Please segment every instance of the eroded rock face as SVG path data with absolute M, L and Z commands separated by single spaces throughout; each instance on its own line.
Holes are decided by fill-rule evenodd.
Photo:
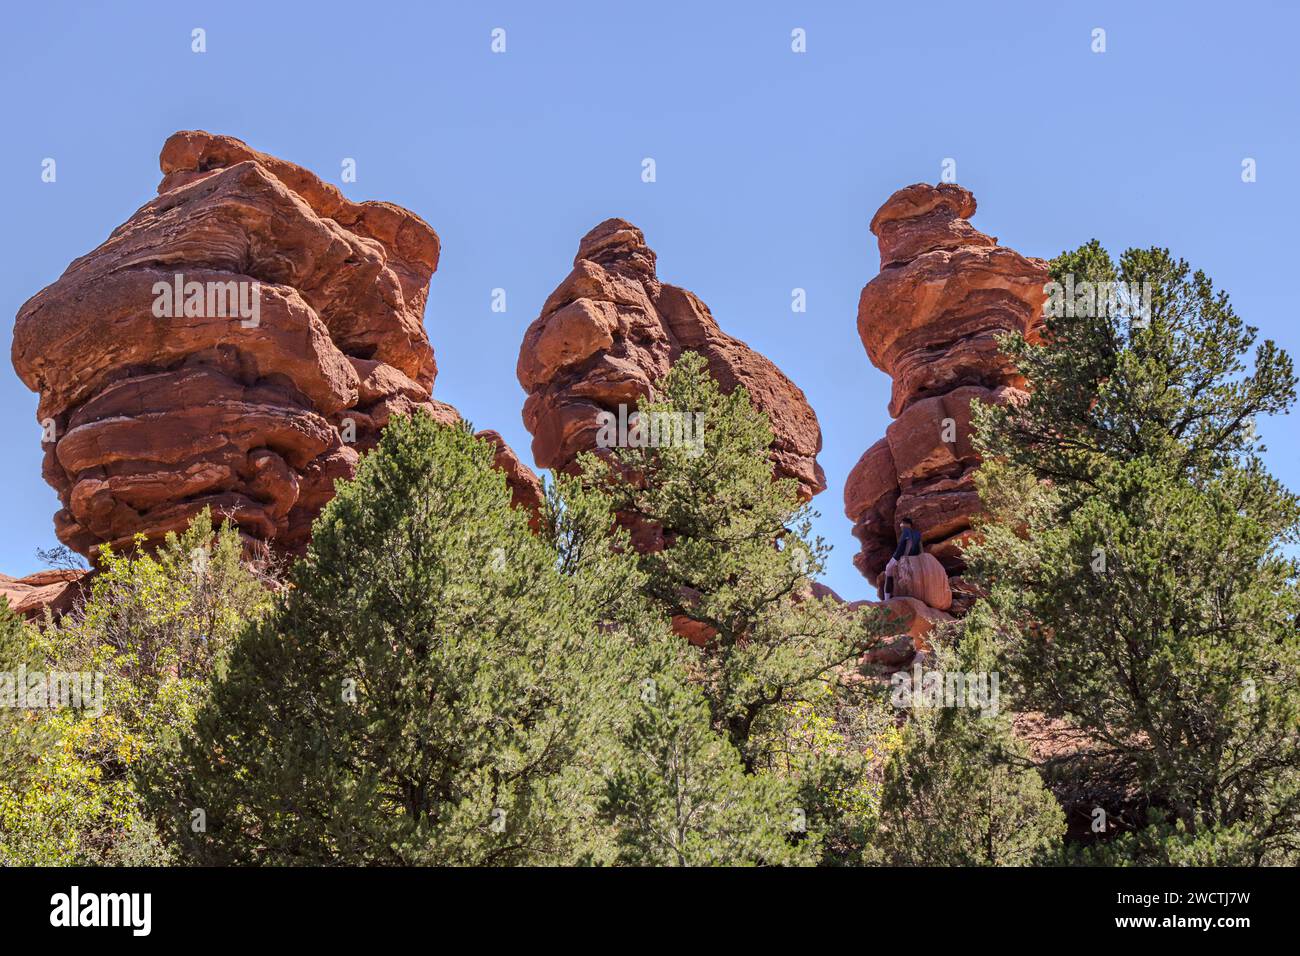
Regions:
M 495 449 L 494 467 L 504 473 L 511 493 L 512 506 L 525 509 L 529 514 L 530 529 L 535 533 L 540 530 L 545 499 L 545 494 L 542 483 L 536 474 L 522 462 L 505 441 L 500 434 L 492 430 L 482 430 L 475 433 L 478 438 L 488 441 Z
M 1001 246 L 967 222 L 977 206 L 971 193 L 958 185 L 914 185 L 897 191 L 879 210 L 870 224 L 881 252 L 881 273 L 864 287 L 859 303 L 858 330 L 871 362 L 894 379 L 890 411 L 895 420 L 852 469 L 844 490 L 845 511 L 862 546 L 854 565 L 875 584 L 895 547 L 900 519 L 912 518 L 928 549 L 954 576 L 964 568 L 959 549 L 981 507 L 972 481 L 978 458 L 971 446 L 971 400 L 994 404 L 1018 399 L 1023 384 L 995 345 L 997 337 L 1010 331 L 1036 337 L 1045 296 L 1047 264 Z
M 16 578 L 0 573 L 0 601 L 6 601 L 14 613 L 29 618 L 40 618 L 48 607 L 55 616 L 63 614 L 72 607 L 88 578 L 86 571 L 75 569 L 55 569 L 35 573 L 23 578 Z
M 754 403 L 768 414 L 775 436 L 772 456 L 776 475 L 795 478 L 805 499 L 825 489 L 825 475 L 815 459 L 821 448 L 820 424 L 802 392 L 768 359 L 722 331 L 704 304 L 690 292 L 659 281 L 655 268 L 656 257 L 639 229 L 622 219 L 610 219 L 598 225 L 581 240 L 572 271 L 545 302 L 540 316 L 527 329 L 518 359 L 517 376 L 528 395 L 524 408 L 524 423 L 533 435 L 533 453 L 537 466 L 569 471 L 579 453 L 595 449 L 601 411 L 617 414 L 620 403 L 632 410 L 684 350 L 697 351 L 705 357 L 711 374 L 727 392 L 743 384 Z
M 92 558 L 100 546 L 128 547 L 139 532 L 151 541 L 185 526 L 204 506 L 235 522 L 252 542 L 295 553 L 305 547 L 312 522 L 332 494 L 335 480 L 353 476 L 359 454 L 372 447 L 391 415 L 421 410 L 448 424 L 460 419 L 454 409 L 431 398 L 437 365 L 422 323 L 429 282 L 438 264 L 439 240 L 433 229 L 413 212 L 382 202 L 355 203 L 305 169 L 252 149 L 235 138 L 185 130 L 170 137 L 162 149 L 160 194 L 19 310 L 14 333 L 12 361 L 22 380 L 40 395 L 38 413 L 45 435 L 44 475 L 64 505 L 54 519 L 59 540 Z
M 866 608 L 876 609 L 884 628 L 881 639 L 858 659 L 855 667 L 844 669 L 840 678 L 854 682 L 863 675 L 877 673 L 890 673 L 910 665 L 932 650 L 930 638 L 933 631 L 954 620 L 954 615 L 929 605 L 916 597 L 899 595 L 880 602 L 861 600 L 846 602 L 833 590 L 821 583 L 814 583 L 811 590 L 812 596 L 819 599 L 827 597 L 851 610 Z

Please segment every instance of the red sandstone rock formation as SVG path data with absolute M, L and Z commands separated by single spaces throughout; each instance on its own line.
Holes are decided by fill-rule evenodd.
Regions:
M 660 282 L 655 271 L 656 257 L 639 229 L 622 219 L 609 219 L 596 226 L 581 240 L 572 271 L 546 301 L 539 316 L 526 331 L 517 363 L 517 377 L 528 394 L 523 413 L 525 425 L 533 435 L 532 451 L 538 466 L 572 471 L 579 453 L 596 449 L 600 414 L 605 411 L 618 415 L 621 404 L 631 413 L 683 351 L 697 351 L 705 358 L 711 375 L 726 392 L 743 385 L 754 404 L 768 414 L 774 437 L 771 454 L 775 475 L 795 479 L 805 500 L 825 489 L 825 476 L 815 457 L 821 448 L 820 426 L 804 395 L 772 362 L 722 331 L 703 302 L 688 291 Z M 637 549 L 648 552 L 665 546 L 664 530 L 630 515 L 622 515 Z M 713 629 L 680 614 L 672 619 L 675 632 L 700 645 L 713 638 Z
M 5 600 L 15 613 L 30 618 L 39 617 L 48 606 L 55 615 L 60 615 L 70 609 L 81 589 L 79 585 L 89 572 L 76 569 L 57 569 L 38 572 L 23 578 L 15 578 L 0 573 L 0 600 Z
M 727 392 L 743 384 L 755 405 L 768 414 L 775 437 L 772 454 L 776 474 L 796 479 L 806 499 L 825 489 L 825 475 L 815 459 L 821 447 L 820 426 L 804 395 L 772 362 L 722 331 L 703 302 L 688 291 L 660 282 L 655 271 L 656 257 L 639 229 L 622 219 L 609 219 L 595 227 L 581 240 L 572 272 L 548 298 L 539 316 L 526 331 L 517 366 L 517 377 L 528 394 L 523 413 L 526 426 L 533 435 L 533 453 L 537 466 L 569 470 L 580 452 L 595 449 L 600 411 L 618 412 L 620 403 L 632 410 L 683 351 L 694 350 L 706 357 L 711 374 Z
M 951 587 L 944 567 L 931 553 L 900 557 L 896 562 L 892 572 L 894 579 L 893 593 L 900 597 L 913 597 L 931 608 L 945 612 L 951 607 L 953 598 Z
M 819 598 L 827 597 L 851 610 L 867 607 L 878 608 L 883 614 L 882 620 L 886 627 L 883 638 L 861 657 L 855 669 L 846 669 L 840 676 L 853 682 L 861 675 L 887 673 L 911 665 L 918 653 L 930 652 L 929 634 L 937 627 L 954 620 L 953 615 L 933 607 L 916 597 L 899 595 L 882 602 L 859 600 L 846 603 L 834 590 L 820 583 L 813 583 L 811 590 L 812 597 Z
M 182 527 L 205 506 L 237 523 L 249 538 L 291 552 L 304 548 L 313 520 L 392 415 L 422 409 L 444 423 L 459 419 L 454 409 L 430 397 L 437 366 L 422 323 L 428 285 L 439 259 L 439 237 L 418 215 L 386 202 L 355 203 L 305 169 L 252 149 L 231 137 L 186 130 L 172 135 L 162 149 L 160 194 L 20 309 L 14 332 L 12 362 L 26 385 L 40 394 L 38 417 L 46 432 L 44 474 L 64 505 L 54 519 L 59 539 L 92 557 L 100 545 L 129 546 L 138 532 L 153 540 Z M 534 499 L 536 480 L 507 449 L 502 453 L 517 501 Z
M 996 338 L 1007 331 L 1034 335 L 1045 299 L 1046 263 L 998 245 L 967 222 L 977 208 L 972 194 L 961 186 L 916 184 L 897 191 L 877 212 L 869 227 L 879 240 L 881 271 L 862 291 L 857 328 L 872 364 L 893 377 L 892 421 L 883 438 L 865 452 L 850 474 L 844 490 L 845 511 L 862 546 L 853 563 L 875 584 L 895 547 L 899 520 L 911 516 L 927 547 L 954 576 L 964 568 L 959 551 L 981 506 L 972 481 L 978 458 L 971 446 L 970 401 L 999 402 L 1014 399 L 1023 384 L 997 349 Z M 957 611 L 968 606 L 966 590 L 955 580 Z
M 530 529 L 535 533 L 540 531 L 545 494 L 542 484 L 537 475 L 520 460 L 498 432 L 491 430 L 480 430 L 475 436 L 490 442 L 495 448 L 494 466 L 505 474 L 512 498 L 512 505 L 526 509 L 529 513 Z

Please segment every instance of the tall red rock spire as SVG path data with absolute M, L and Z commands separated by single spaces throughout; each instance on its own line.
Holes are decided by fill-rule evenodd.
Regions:
M 894 549 L 900 519 L 912 517 L 928 550 L 955 576 L 964 568 L 958 549 L 980 507 L 972 479 L 978 460 L 971 446 L 970 401 L 1004 402 L 1022 383 L 997 348 L 996 337 L 1011 331 L 1032 335 L 1040 320 L 1048 275 L 1045 261 L 1024 257 L 974 228 L 968 221 L 977 208 L 973 195 L 961 186 L 916 184 L 895 192 L 873 217 L 870 227 L 879 240 L 880 272 L 861 292 L 857 321 L 859 334 L 872 364 L 894 378 L 889 411 L 895 419 L 851 471 L 844 490 L 845 511 L 862 546 L 853 563 L 875 584 Z
M 744 385 L 754 404 L 768 414 L 775 438 L 771 454 L 776 474 L 797 480 L 806 499 L 825 489 L 825 476 L 816 458 L 822 444 L 818 420 L 801 390 L 768 359 L 721 330 L 705 304 L 689 291 L 661 282 L 655 271 L 656 257 L 639 229 L 622 219 L 609 219 L 596 226 L 581 240 L 572 271 L 546 301 L 539 316 L 524 333 L 516 373 L 528 396 L 523 411 L 525 425 L 533 435 L 533 454 L 539 467 L 569 469 L 580 452 L 595 449 L 601 411 L 617 412 L 620 403 L 633 408 L 683 351 L 698 351 L 725 392 Z

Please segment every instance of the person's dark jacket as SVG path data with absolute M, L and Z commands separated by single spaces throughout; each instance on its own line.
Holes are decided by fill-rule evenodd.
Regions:
M 893 554 L 895 560 L 905 556 L 913 556 L 922 554 L 922 542 L 920 533 L 914 527 L 904 526 L 901 530 L 896 548 Z

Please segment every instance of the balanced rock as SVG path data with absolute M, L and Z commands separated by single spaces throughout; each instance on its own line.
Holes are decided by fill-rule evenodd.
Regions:
M 743 385 L 755 405 L 768 414 L 774 435 L 772 458 L 776 475 L 795 479 L 805 500 L 825 489 L 825 477 L 816 457 L 821 448 L 820 426 L 802 391 L 769 360 L 721 330 L 705 304 L 689 291 L 661 282 L 656 273 L 656 257 L 639 229 L 622 219 L 609 219 L 592 229 L 580 242 L 572 271 L 554 291 L 524 335 L 516 373 L 527 394 L 523 421 L 533 436 L 532 452 L 538 466 L 570 471 L 579 453 L 595 449 L 601 411 L 618 415 L 620 405 L 633 412 L 639 400 L 654 394 L 653 383 L 664 375 L 683 351 L 697 351 L 707 360 L 709 371 L 725 392 Z
M 961 186 L 916 184 L 897 191 L 877 212 L 870 225 L 879 242 L 881 273 L 864 287 L 859 303 L 858 332 L 871 362 L 894 379 L 889 411 L 894 418 L 883 438 L 867 450 L 852 470 L 844 488 L 845 511 L 862 546 L 854 565 L 875 584 L 894 550 L 901 518 L 911 517 L 927 548 L 951 575 L 965 568 L 960 554 L 980 505 L 972 477 L 979 460 L 971 444 L 971 402 L 1000 403 L 1021 399 L 1023 382 L 997 347 L 997 337 L 1012 331 L 1037 339 L 1048 274 L 1045 261 L 1024 257 L 974 228 L 968 221 L 977 208 L 973 195 Z
M 919 555 L 904 556 L 897 560 L 893 571 L 894 581 L 893 595 L 902 598 L 909 597 L 919 600 L 931 608 L 945 612 L 952 606 L 953 594 L 946 571 L 937 558 L 927 552 Z
M 528 511 L 531 530 L 536 533 L 540 530 L 545 499 L 545 494 L 542 483 L 536 474 L 521 461 L 498 432 L 491 430 L 483 430 L 475 433 L 477 437 L 490 443 L 495 449 L 494 467 L 504 473 L 510 491 L 512 505 Z
M 355 203 L 302 167 L 262 153 L 231 137 L 186 130 L 170 137 L 162 149 L 159 194 L 19 310 L 13 336 L 12 363 L 27 386 L 38 392 L 46 477 L 63 504 L 54 521 L 59 539 L 92 558 L 101 546 L 129 547 L 140 533 L 150 542 L 184 526 L 205 507 L 238 525 L 251 542 L 295 553 L 304 549 L 314 518 L 393 415 L 422 411 L 447 424 L 459 420 L 454 409 L 431 398 L 437 365 L 422 322 L 429 284 L 439 258 L 438 235 L 418 215 L 386 202 Z

